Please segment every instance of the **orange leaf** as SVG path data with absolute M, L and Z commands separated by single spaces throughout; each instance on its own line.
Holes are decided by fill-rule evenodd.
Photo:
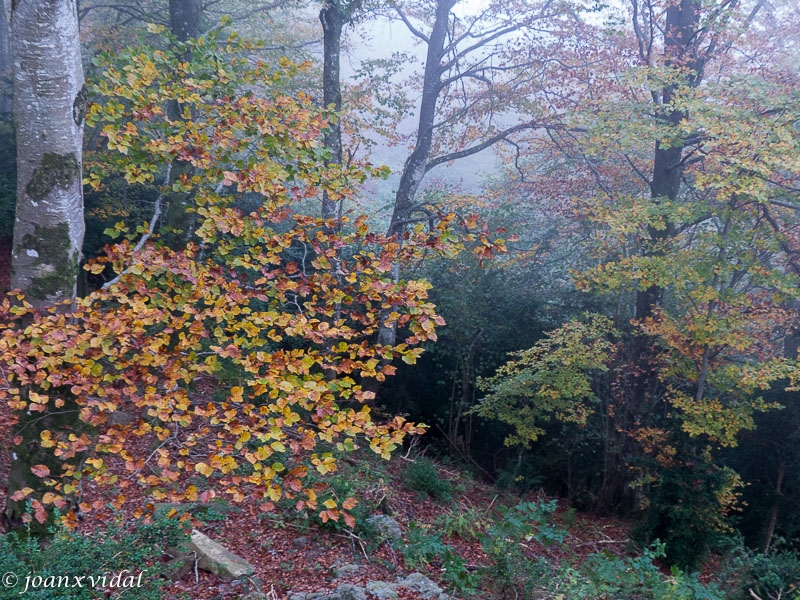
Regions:
M 20 501 L 27 497 L 27 496 L 35 491 L 31 487 L 26 487 L 16 491 L 10 496 L 13 501 Z
M 50 469 L 46 465 L 42 464 L 38 464 L 31 467 L 30 471 L 38 477 L 45 477 L 50 475 Z

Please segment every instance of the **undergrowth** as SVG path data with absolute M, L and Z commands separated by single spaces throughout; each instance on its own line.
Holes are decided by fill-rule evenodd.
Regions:
M 1 599 L 22 598 L 29 600 L 79 600 L 99 598 L 109 598 L 131 600 L 159 600 L 162 596 L 162 590 L 169 582 L 164 577 L 167 567 L 160 559 L 167 548 L 179 546 L 189 539 L 185 524 L 175 519 L 157 516 L 151 524 L 140 523 L 129 530 L 121 521 L 108 524 L 105 528 L 90 535 L 83 535 L 57 524 L 51 531 L 52 537 L 46 540 L 39 540 L 24 529 L 0 536 L 0 572 L 4 573 L 0 594 Z

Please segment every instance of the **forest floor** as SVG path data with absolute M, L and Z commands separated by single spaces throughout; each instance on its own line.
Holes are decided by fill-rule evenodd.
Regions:
M 363 586 L 369 581 L 394 581 L 417 570 L 447 589 L 447 585 L 442 579 L 442 565 L 436 560 L 421 568 L 407 568 L 400 549 L 386 542 L 377 546 L 368 539 L 340 530 L 303 523 L 303 519 L 292 513 L 265 514 L 242 507 L 223 521 L 201 525 L 202 531 L 254 565 L 264 592 L 274 591 L 274 597 L 282 600 L 292 593 L 331 591 L 344 582 Z M 452 499 L 444 504 L 404 487 L 404 472 L 408 459 L 395 457 L 381 469 L 389 477 L 368 482 L 366 492 L 369 498 L 363 501 L 373 505 L 378 501 L 382 510 L 391 515 L 405 532 L 412 523 L 419 527 L 441 527 L 441 520 L 449 514 L 490 514 L 501 505 L 510 506 L 522 500 L 542 499 L 542 495 L 532 494 L 523 499 L 501 493 L 454 467 L 438 465 L 439 476 L 451 482 L 455 491 Z M 530 553 L 545 553 L 550 561 L 575 560 L 601 549 L 623 553 L 628 547 L 629 530 L 626 524 L 614 519 L 577 515 L 562 504 L 556 516 L 556 524 L 567 519 L 570 535 L 563 549 L 547 548 L 532 542 L 529 549 Z M 189 592 L 192 599 L 234 599 L 242 591 L 237 584 L 226 584 L 205 573 L 197 578 L 192 574 L 174 585 L 172 590 Z M 471 570 L 489 564 L 477 540 L 468 536 L 444 535 L 443 541 L 454 548 Z M 416 600 L 424 597 L 409 590 L 398 600 Z M 336 570 L 345 565 L 357 566 L 340 577 L 336 577 Z
M 291 509 L 266 513 L 246 502 L 239 504 L 221 502 L 211 511 L 193 521 L 193 526 L 252 564 L 257 569 L 254 577 L 266 599 L 284 600 L 297 593 L 333 591 L 339 584 L 348 583 L 363 586 L 369 581 L 392 582 L 413 572 L 421 572 L 447 590 L 441 563 L 434 559 L 424 566 L 407 567 L 399 543 L 378 543 L 349 531 L 342 523 L 324 526 Z M 476 479 L 463 468 L 434 462 L 440 480 L 450 483 L 454 495 L 445 503 L 408 487 L 407 469 L 417 460 L 429 460 L 417 454 L 385 461 L 367 451 L 357 453 L 355 459 L 341 462 L 340 483 L 350 477 L 357 479 L 358 499 L 370 512 L 389 514 L 406 533 L 410 526 L 440 531 L 444 520 L 465 517 L 476 520 L 496 518 L 500 507 L 514 505 L 522 501 L 547 500 L 543 494 L 512 495 Z M 565 561 L 575 564 L 589 554 L 600 551 L 622 554 L 630 549 L 628 525 L 620 520 L 576 513 L 559 500 L 553 523 L 570 532 L 563 544 L 545 547 L 532 540 L 525 548 L 528 553 L 545 557 L 553 564 Z M 236 600 L 254 589 L 252 584 L 225 581 L 207 572 L 193 570 L 165 590 L 164 598 L 190 598 L 194 600 Z M 135 522 L 132 516 L 134 508 L 154 503 L 138 485 L 125 486 L 124 503 L 119 489 L 100 489 L 88 482 L 81 498 L 99 508 L 116 505 L 115 514 Z M 443 534 L 443 540 L 463 558 L 468 569 L 476 570 L 489 564 L 479 542 L 472 536 Z M 87 534 L 104 525 L 110 517 L 108 513 L 100 518 L 94 513 L 80 522 L 80 529 Z M 398 600 L 418 600 L 424 596 L 401 587 Z M 0 453 L 0 469 L 7 474 L 10 452 Z M 0 504 L 5 505 L 5 490 L 0 488 Z M 147 451 L 147 442 L 142 439 L 142 453 Z M 121 479 L 130 474 L 119 472 Z

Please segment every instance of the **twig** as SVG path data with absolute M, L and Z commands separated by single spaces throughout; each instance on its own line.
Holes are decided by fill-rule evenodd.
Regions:
M 593 546 L 603 544 L 623 544 L 631 541 L 627 539 L 619 540 L 614 540 L 608 539 L 610 540 L 601 540 L 585 542 L 573 545 L 572 548 L 577 548 L 587 546 Z
M 169 184 L 171 176 L 172 162 L 168 162 L 166 172 L 162 188 L 154 204 L 154 211 L 146 233 L 142 237 L 133 249 L 132 254 L 134 254 L 141 250 L 144 245 L 154 233 L 157 222 L 161 215 L 161 208 L 164 195 L 164 191 Z M 127 274 L 129 269 L 125 268 L 113 279 L 103 285 L 101 289 L 106 289 L 119 282 L 123 275 Z

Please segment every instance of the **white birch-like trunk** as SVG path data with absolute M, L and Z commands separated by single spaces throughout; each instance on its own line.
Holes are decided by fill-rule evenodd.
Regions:
M 86 97 L 80 50 L 76 0 L 15 0 L 12 5 L 10 26 L 13 57 L 14 117 L 16 127 L 18 180 L 16 213 L 12 251 L 12 287 L 24 291 L 34 306 L 44 307 L 60 300 L 74 298 L 84 229 L 82 185 L 82 142 Z
M 16 127 L 18 182 L 12 253 L 12 287 L 21 289 L 34 306 L 43 308 L 61 300 L 74 299 L 84 229 L 81 173 L 83 124 L 86 107 L 86 93 L 81 61 L 76 0 L 13 0 L 10 20 L 14 78 L 14 118 Z M 28 486 L 36 491 L 31 497 L 39 499 L 47 490 L 31 469 L 33 465 L 46 464 L 55 478 L 62 470 L 62 462 L 40 444 L 40 435 L 43 430 L 80 432 L 82 426 L 76 407 L 68 401 L 65 409 L 54 413 L 19 413 L 19 442 L 12 447 L 12 459 L 7 484 L 7 503 L 1 519 L 7 529 L 21 526 L 26 502 L 12 499 L 14 492 Z

